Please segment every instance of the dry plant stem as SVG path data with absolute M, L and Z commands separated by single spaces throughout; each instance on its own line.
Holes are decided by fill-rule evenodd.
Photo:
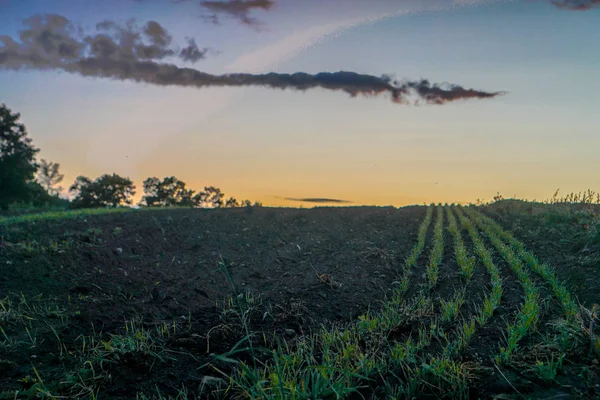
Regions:
M 523 397 L 523 396 L 514 386 L 507 378 L 503 372 L 500 369 L 495 362 L 493 364 L 498 371 L 505 380 L 515 391 L 515 392 L 519 394 L 519 396 Z

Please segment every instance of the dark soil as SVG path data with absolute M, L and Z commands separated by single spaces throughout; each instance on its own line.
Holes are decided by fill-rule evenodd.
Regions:
M 126 321 L 141 317 L 146 327 L 190 316 L 193 329 L 170 338 L 170 349 L 190 352 L 190 356 L 178 356 L 178 363 L 148 371 L 149 362 L 137 360 L 118 364 L 125 369 L 113 377 L 113 384 L 103 396 L 129 398 L 142 390 L 155 391 L 156 384 L 165 395 L 181 383 L 200 382 L 203 376 L 197 369 L 199 362 L 207 361 L 210 353 L 227 352 L 243 336 L 243 332 L 217 328 L 223 323 L 217 304 L 237 293 L 248 293 L 261 296 L 264 304 L 272 310 L 268 319 L 255 318 L 255 324 L 275 335 L 300 334 L 327 324 L 351 320 L 369 309 L 377 309 L 389 290 L 416 238 L 417 230 L 425 211 L 424 207 L 391 208 L 358 207 L 352 208 L 283 209 L 263 208 L 208 210 L 158 210 L 0 226 L 2 245 L 0 249 L 0 299 L 12 293 L 53 298 L 71 316 L 58 333 L 65 344 L 92 329 L 106 333 L 121 332 Z M 32 358 L 42 377 L 60 373 L 51 364 L 59 360 L 40 360 L 38 354 L 43 346 L 22 355 L 22 361 Z M 15 389 L 16 378 L 34 374 L 28 363 L 8 375 L 0 372 L 0 388 Z M 316 274 L 327 274 L 334 280 L 334 285 L 325 284 Z M 49 339 L 46 343 L 55 354 L 56 343 Z
M 59 394 L 67 384 L 71 394 L 75 387 L 83 399 L 102 369 L 111 373 L 102 377 L 100 398 L 131 399 L 141 392 L 173 396 L 184 386 L 200 398 L 207 398 L 205 389 L 218 387 L 222 374 L 205 366 L 208 362 L 228 373 L 233 364 L 215 360 L 215 355 L 230 352 L 248 335 L 237 308 L 243 303 L 252 305 L 243 316 L 250 331 L 262 333 L 252 340 L 256 348 L 269 348 L 285 340 L 293 345 L 295 338 L 321 328 L 350 322 L 370 310 L 377 310 L 394 287 L 406 257 L 415 245 L 419 226 L 425 215 L 426 207 L 373 207 L 294 209 L 252 208 L 209 210 L 154 210 L 0 225 L 0 352 L 0 399 L 12 399 L 17 389 L 21 398 L 34 398 L 48 391 Z M 544 300 L 539 332 L 524 339 L 516 358 L 522 362 L 496 369 L 493 360 L 504 340 L 507 322 L 512 322 L 523 301 L 523 290 L 504 260 L 493 250 L 494 260 L 504 280 L 502 304 L 485 327 L 478 329 L 460 361 L 478 364 L 471 398 L 507 398 L 519 392 L 532 398 L 598 397 L 597 360 L 587 353 L 567 358 L 560 377 L 550 384 L 540 381 L 530 369 L 546 352 L 538 346 L 561 311 L 545 283 L 535 276 Z M 491 206 L 483 209 L 543 260 L 556 267 L 560 278 L 567 281 L 571 290 L 586 307 L 598 302 L 600 248 L 586 218 L 561 214 L 559 218 Z M 437 286 L 429 293 L 424 275 L 430 253 L 435 213 L 423 252 L 412 275 L 407 301 L 422 291 L 431 295 L 439 317 L 439 299 L 449 300 L 464 283 L 459 274 L 452 237 L 444 223 L 445 246 Z M 100 349 L 116 337 L 139 328 L 161 334 L 160 346 L 103 353 L 88 350 L 95 345 Z M 467 287 L 466 299 L 457 322 L 470 318 L 490 288 L 490 277 L 478 258 L 476 272 Z M 426 326 L 436 318 L 429 315 L 400 327 L 392 336 L 403 339 L 418 326 Z M 426 357 L 442 350 L 443 340 L 434 341 L 424 352 Z M 249 363 L 255 362 L 249 351 L 241 351 L 233 357 Z M 473 256 L 474 250 L 467 231 L 461 229 L 462 239 Z M 375 399 L 381 392 L 368 386 L 360 393 Z M 452 322 L 443 328 L 453 335 Z M 10 299 L 12 312 L 4 310 Z M 489 240 L 483 239 L 488 248 L 494 249 Z

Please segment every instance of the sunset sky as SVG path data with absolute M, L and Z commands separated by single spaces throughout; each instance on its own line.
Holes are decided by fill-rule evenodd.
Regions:
M 60 163 L 67 188 L 79 174 L 94 178 L 104 173 L 117 173 L 135 180 L 139 200 L 144 178 L 174 175 L 196 190 L 212 185 L 237 198 L 262 201 L 264 205 L 312 206 L 285 198 L 327 198 L 348 200 L 354 204 L 401 205 L 429 202 L 466 202 L 491 198 L 499 191 L 506 197 L 549 198 L 558 187 L 563 192 L 600 188 L 600 3 L 596 0 L 553 2 L 549 0 L 496 1 L 399 0 L 273 0 L 272 7 L 249 7 L 247 13 L 226 13 L 213 2 L 158 0 L 0 0 L 0 101 L 20 114 L 42 158 Z M 196 63 L 184 62 L 176 58 L 156 60 L 217 75 L 232 73 L 308 73 L 348 71 L 371 76 L 393 75 L 397 80 L 446 82 L 485 93 L 431 105 L 422 97 L 417 105 L 391 102 L 392 89 L 370 97 L 317 87 L 303 91 L 265 87 L 219 87 L 167 86 L 68 72 L 63 59 L 36 66 L 15 56 L 25 47 L 10 53 L 24 27 L 22 21 L 37 14 L 59 14 L 84 32 L 94 33 L 98 22 L 113 21 L 121 25 L 133 17 L 140 26 L 155 20 L 172 35 L 174 44 L 185 46 L 187 37 L 193 37 L 200 49 L 208 49 Z M 268 0 L 251 0 L 254 5 L 268 4 Z

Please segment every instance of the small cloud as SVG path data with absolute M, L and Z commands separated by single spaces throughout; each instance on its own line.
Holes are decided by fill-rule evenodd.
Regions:
M 338 199 L 322 198 L 284 198 L 285 200 L 299 202 L 320 203 L 328 203 L 345 204 L 352 203 L 351 201 Z
M 186 40 L 188 45 L 180 50 L 179 56 L 182 60 L 194 63 L 201 59 L 206 58 L 206 55 L 210 49 L 206 48 L 200 49 L 196 43 L 194 38 L 189 38 L 189 36 Z
M 557 7 L 566 10 L 577 11 L 586 11 L 596 7 L 600 7 L 600 0 L 556 0 L 551 2 Z
M 225 1 L 201 1 L 200 5 L 211 13 L 206 19 L 216 24 L 219 24 L 219 15 L 225 15 L 238 20 L 244 24 L 258 28 L 262 26 L 261 22 L 255 18 L 250 16 L 250 13 L 255 10 L 269 11 L 275 4 L 273 0 L 227 0 Z

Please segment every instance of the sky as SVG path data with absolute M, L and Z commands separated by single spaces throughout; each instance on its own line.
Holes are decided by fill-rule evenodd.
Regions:
M 20 114 L 35 145 L 41 149 L 38 157 L 60 163 L 67 188 L 79 174 L 93 178 L 109 172 L 132 178 L 137 186 L 136 201 L 143 195 L 142 181 L 148 177 L 176 176 L 196 191 L 211 185 L 238 199 L 248 199 L 272 206 L 307 206 L 327 204 L 300 200 L 321 199 L 347 200 L 350 204 L 393 205 L 490 200 L 498 191 L 506 197 L 537 199 L 550 198 L 557 188 L 563 193 L 600 188 L 600 78 L 600 2 L 596 0 L 551 1 L 547 0 L 494 1 L 410 0 L 228 0 L 217 1 L 175 0 L 0 0 L 0 101 Z M 136 30 L 146 42 L 126 42 Z

